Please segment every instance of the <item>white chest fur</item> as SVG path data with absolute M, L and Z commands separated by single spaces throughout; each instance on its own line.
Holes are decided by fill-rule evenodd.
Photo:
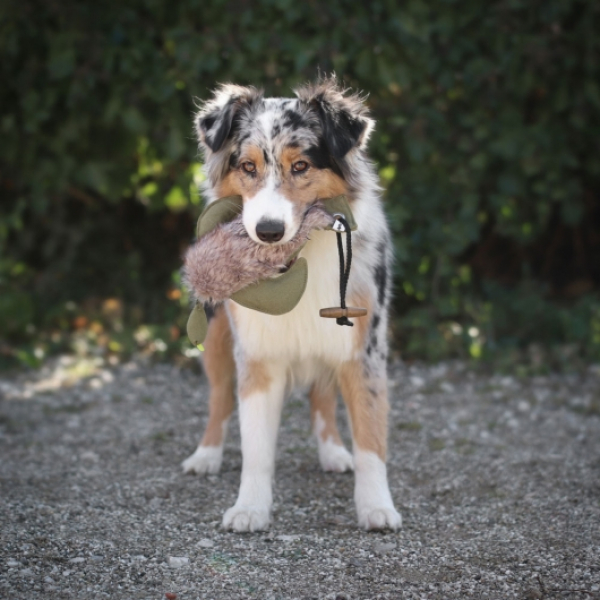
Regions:
M 300 255 L 308 261 L 308 279 L 306 291 L 297 306 L 290 312 L 280 316 L 271 316 L 228 302 L 228 309 L 236 335 L 237 343 L 241 345 L 246 356 L 257 359 L 280 360 L 291 363 L 315 359 L 334 365 L 352 358 L 356 328 L 338 326 L 334 320 L 319 317 L 319 310 L 324 307 L 339 306 L 339 261 L 335 234 L 330 231 L 315 231 Z

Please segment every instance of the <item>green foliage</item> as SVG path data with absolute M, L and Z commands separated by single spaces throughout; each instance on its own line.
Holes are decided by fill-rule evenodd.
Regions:
M 154 0 L 100 3 L 82 0 L 54 3 L 26 0 L 4 3 L 0 17 L 0 195 L 0 333 L 6 340 L 33 342 L 39 330 L 71 328 L 72 317 L 64 307 L 70 301 L 82 313 L 91 298 L 121 297 L 142 322 L 166 323 L 172 316 L 172 302 L 165 297 L 198 213 L 200 167 L 191 129 L 194 97 L 205 97 L 217 81 L 259 85 L 269 94 L 286 95 L 295 84 L 315 77 L 317 70 L 334 71 L 349 85 L 370 92 L 369 104 L 379 123 L 370 149 L 378 163 L 396 246 L 396 333 L 405 355 L 435 358 L 456 354 L 479 358 L 502 347 L 524 347 L 533 342 L 576 345 L 586 356 L 600 359 L 599 251 L 600 127 L 600 4 L 578 0 L 459 2 L 455 0 L 422 1 L 322 2 L 193 0 L 176 3 Z

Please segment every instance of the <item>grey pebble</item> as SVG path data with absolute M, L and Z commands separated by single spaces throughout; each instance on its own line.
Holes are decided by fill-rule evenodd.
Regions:
M 288 543 L 296 541 L 300 539 L 299 536 L 291 535 L 278 535 L 275 539 L 279 541 L 285 542 Z
M 187 557 L 169 557 L 168 560 L 168 565 L 172 568 L 179 568 L 189 564 L 189 558 Z
M 375 544 L 373 547 L 374 552 L 378 554 L 384 554 L 388 553 L 393 550 L 397 547 L 397 544 L 393 543 L 378 543 L 380 544 Z

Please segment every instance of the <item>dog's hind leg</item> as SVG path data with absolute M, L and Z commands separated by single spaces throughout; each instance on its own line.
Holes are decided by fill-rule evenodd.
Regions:
M 336 419 L 337 389 L 334 381 L 321 381 L 314 382 L 309 394 L 311 413 L 311 423 L 314 434 L 317 440 L 319 459 L 323 471 L 343 472 L 353 469 L 353 457 L 344 446 L 338 431 Z
M 352 426 L 355 477 L 355 501 L 358 517 L 359 525 L 368 530 L 389 528 L 394 530 L 401 526 L 401 518 L 394 506 L 387 480 L 386 459 L 387 417 L 388 412 L 387 383 L 384 360 L 373 363 L 364 358 L 343 363 L 339 370 L 339 384 L 350 415 Z
M 208 332 L 204 345 L 203 366 L 210 385 L 209 406 L 209 418 L 203 437 L 196 451 L 181 464 L 185 473 L 192 472 L 200 474 L 211 473 L 217 473 L 220 469 L 222 461 L 223 450 L 229 419 L 234 408 L 235 372 L 235 364 L 233 356 L 233 344 L 231 331 L 226 312 L 223 307 L 219 307 L 209 323 Z

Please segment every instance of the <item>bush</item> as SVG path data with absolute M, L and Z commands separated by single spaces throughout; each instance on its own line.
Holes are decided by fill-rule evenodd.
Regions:
M 433 358 L 452 355 L 481 357 L 499 347 L 526 347 L 529 343 L 574 344 L 587 356 L 599 359 L 600 209 L 597 199 L 600 174 L 600 81 L 598 32 L 600 5 L 574 0 L 473 2 L 409 0 L 405 3 L 378 0 L 364 5 L 346 0 L 326 4 L 283 0 L 228 2 L 141 0 L 118 4 L 76 0 L 54 3 L 25 0 L 4 6 L 0 27 L 1 122 L 0 169 L 0 301 L 2 335 L 13 344 L 40 337 L 35 329 L 72 328 L 72 302 L 80 313 L 91 298 L 119 297 L 131 308 L 130 320 L 160 322 L 173 317 L 173 302 L 166 297 L 200 207 L 196 187 L 201 174 L 191 128 L 194 96 L 205 97 L 216 82 L 229 80 L 263 87 L 268 94 L 286 95 L 295 84 L 315 77 L 317 70 L 336 71 L 348 85 L 370 92 L 370 106 L 379 123 L 371 151 L 378 162 L 396 246 L 396 335 L 405 354 Z

